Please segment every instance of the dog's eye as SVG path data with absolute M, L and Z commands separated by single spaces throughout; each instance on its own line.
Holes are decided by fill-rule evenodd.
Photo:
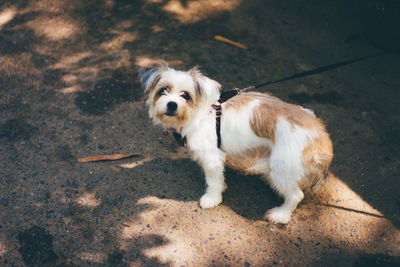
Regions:
M 159 95 L 164 95 L 168 89 L 167 87 L 164 87 L 160 89 L 157 94 L 157 95 L 161 96 Z
M 181 95 L 186 101 L 187 99 L 187 101 L 191 99 L 190 95 L 186 92 L 185 92 Z

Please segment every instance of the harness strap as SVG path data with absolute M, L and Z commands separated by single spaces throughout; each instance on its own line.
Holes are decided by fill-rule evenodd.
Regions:
M 186 144 L 186 137 L 183 137 L 182 139 L 182 135 L 179 133 L 175 131 L 173 133 L 174 140 L 175 139 L 181 146 L 185 146 Z
M 219 149 L 221 145 L 221 141 L 220 124 L 222 112 L 221 103 L 220 103 L 212 105 L 216 112 L 216 127 L 217 141 L 217 145 Z
M 241 90 L 237 88 L 236 88 L 229 91 L 223 92 L 221 94 L 217 104 L 212 105 L 216 112 L 216 127 L 217 141 L 217 145 L 220 150 L 221 144 L 221 123 L 222 109 L 221 104 L 233 97 L 239 94 L 240 94 Z

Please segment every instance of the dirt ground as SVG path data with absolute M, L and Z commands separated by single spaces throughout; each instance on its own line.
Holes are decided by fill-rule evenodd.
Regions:
M 400 61 L 398 36 L 400 9 L 381 5 L 392 1 L 242 0 L 97 0 L 2 0 L 0 4 L 0 266 L 340 266 L 400 266 L 400 118 Z M 335 155 L 330 175 L 317 194 L 309 194 L 294 213 L 289 225 L 275 225 L 263 220 L 263 212 L 283 201 L 256 176 L 244 176 L 232 170 L 226 170 L 227 189 L 222 205 L 210 210 L 199 209 L 198 200 L 204 190 L 204 180 L 200 169 L 170 137 L 163 136 L 162 129 L 153 126 L 148 117 L 143 94 L 137 80 L 137 68 L 162 59 L 174 67 L 184 69 L 197 65 L 209 76 L 224 85 L 224 89 L 243 87 L 365 55 L 378 55 L 369 59 L 318 74 L 277 84 L 261 89 L 289 102 L 310 108 L 325 121 L 334 144 Z M 136 157 L 111 162 L 79 163 L 75 159 L 93 154 L 138 153 Z M 216 33 L 249 46 L 246 50 L 214 40 Z

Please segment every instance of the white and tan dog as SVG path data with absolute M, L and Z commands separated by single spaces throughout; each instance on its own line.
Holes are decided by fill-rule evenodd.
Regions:
M 186 71 L 179 71 L 162 64 L 154 68 L 142 69 L 140 73 L 140 79 L 147 96 L 146 102 L 149 107 L 149 115 L 155 123 L 169 129 L 173 129 L 184 137 L 193 159 L 199 163 L 204 170 L 207 186 L 205 194 L 200 199 L 200 208 L 212 208 L 222 202 L 222 194 L 226 187 L 224 180 L 224 165 L 239 169 L 247 173 L 259 174 L 285 199 L 283 204 L 266 212 L 265 217 L 273 223 L 286 223 L 290 220 L 292 212 L 304 196 L 302 190 L 310 187 L 326 176 L 333 156 L 331 141 L 323 123 L 317 119 L 312 111 L 299 106 L 286 103 L 268 94 L 253 92 L 239 94 L 221 104 L 222 115 L 220 121 L 220 149 L 217 145 L 218 139 L 216 128 L 216 110 L 212 107 L 219 100 L 221 84 L 205 76 L 196 68 Z

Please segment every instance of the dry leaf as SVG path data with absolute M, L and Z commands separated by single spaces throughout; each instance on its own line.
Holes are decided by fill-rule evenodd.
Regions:
M 114 154 L 112 155 L 97 155 L 80 158 L 77 159 L 78 162 L 92 162 L 108 160 L 117 160 L 134 156 L 139 155 L 137 154 Z
M 216 40 L 227 43 L 234 46 L 238 47 L 242 49 L 246 49 L 247 51 L 248 47 L 242 44 L 231 40 L 221 36 L 217 35 L 215 35 L 214 38 Z

